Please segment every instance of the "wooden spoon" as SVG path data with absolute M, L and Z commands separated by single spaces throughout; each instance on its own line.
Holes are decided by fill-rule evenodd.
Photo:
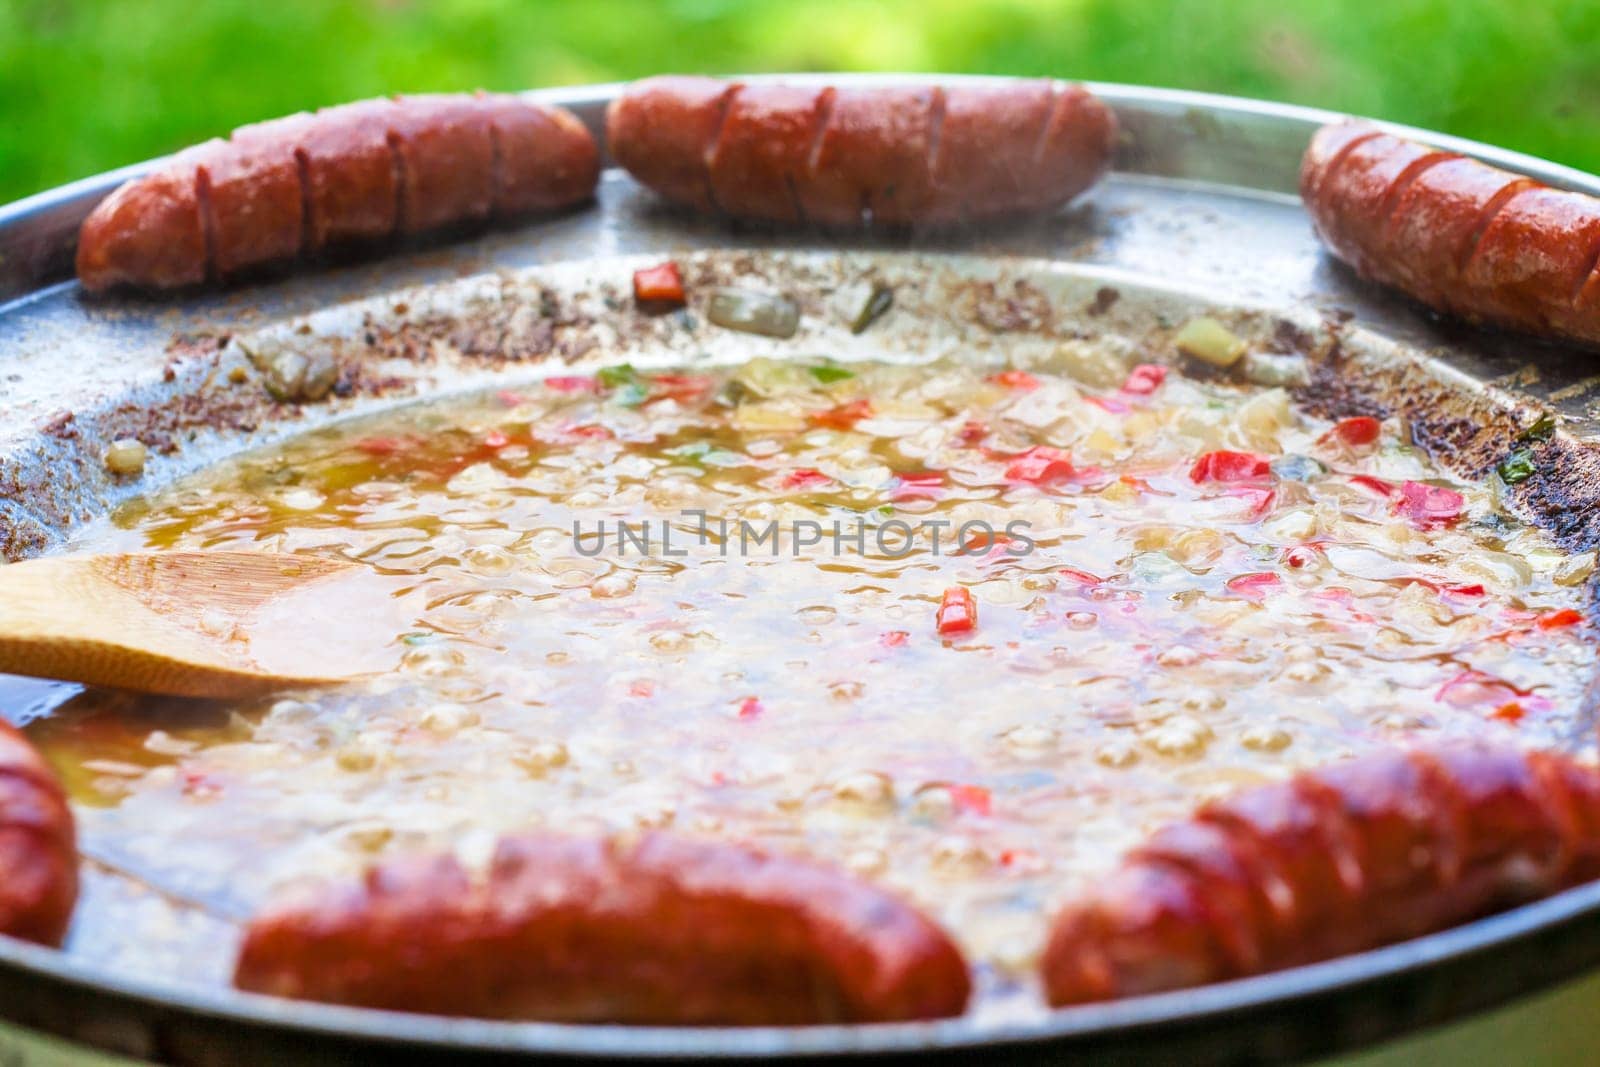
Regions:
M 0 566 L 0 671 L 164 695 L 240 699 L 282 689 L 336 684 L 394 668 L 398 659 L 383 618 L 399 614 L 390 588 L 378 574 L 356 565 L 320 557 L 239 552 L 169 552 L 49 557 Z

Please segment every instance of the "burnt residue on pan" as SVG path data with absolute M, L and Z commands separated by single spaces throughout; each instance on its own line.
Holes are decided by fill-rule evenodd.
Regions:
M 1313 373 L 1295 399 L 1315 415 L 1401 415 L 1415 442 L 1465 478 L 1483 478 L 1517 449 L 1530 449 L 1536 471 L 1509 494 L 1519 508 L 1573 551 L 1600 544 L 1600 451 L 1559 431 L 1531 443 L 1525 435 L 1543 414 L 1538 405 L 1459 375 L 1436 353 L 1390 339 L 1339 315 L 1222 308 L 1184 294 L 1104 279 L 1033 260 L 945 255 L 731 251 L 679 256 L 691 298 L 688 309 L 664 316 L 634 307 L 627 284 L 636 260 L 593 261 L 491 274 L 332 307 L 261 329 L 185 331 L 169 337 L 157 379 L 97 407 L 53 412 L 23 446 L 0 455 L 0 553 L 10 560 L 36 553 L 144 484 L 108 473 L 101 458 L 109 441 L 139 439 L 157 457 L 147 480 L 173 476 L 222 455 L 348 415 L 421 396 L 534 378 L 568 367 L 633 362 L 645 366 L 825 352 L 916 359 L 962 350 L 992 357 L 1105 333 L 1127 338 L 1130 360 L 1172 361 L 1171 332 L 1187 318 L 1202 313 L 1218 317 L 1258 351 L 1304 355 Z M 712 326 L 703 311 L 709 293 L 727 287 L 785 293 L 801 306 L 801 332 L 790 341 L 759 340 Z M 869 282 L 895 290 L 894 310 L 864 335 L 850 334 L 845 306 L 852 291 Z

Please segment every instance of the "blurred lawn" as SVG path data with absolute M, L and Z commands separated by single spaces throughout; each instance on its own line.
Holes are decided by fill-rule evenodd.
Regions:
M 768 4 L 752 0 L 448 0 L 0 0 L 0 202 L 205 138 L 247 121 L 354 98 L 404 90 L 507 89 L 633 77 L 660 71 L 893 70 L 1045 74 L 1199 89 L 1308 103 L 1442 129 L 1600 171 L 1600 3 L 1595 0 L 985 0 L 809 0 Z

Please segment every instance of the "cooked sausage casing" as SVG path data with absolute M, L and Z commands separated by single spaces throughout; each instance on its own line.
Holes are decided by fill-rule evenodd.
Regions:
M 699 77 L 667 76 L 640 81 L 611 103 L 606 133 L 612 154 L 636 179 L 669 200 L 704 211 L 757 220 L 830 226 L 941 224 L 1047 210 L 1066 202 L 1092 186 L 1109 168 L 1117 128 L 1111 111 L 1083 87 L 1041 80 L 951 86 L 805 87 L 772 83 L 746 84 Z
M 1600 772 L 1563 755 L 1465 743 L 1379 753 L 1301 774 L 1288 782 L 1252 789 L 1201 807 L 1192 820 L 1156 832 L 1087 898 L 1070 904 L 1057 916 L 1041 967 L 1048 1000 L 1059 1006 L 1193 986 L 1336 957 L 1429 933 L 1600 875 Z
M 68 930 L 78 891 L 78 867 L 74 821 L 60 782 L 27 740 L 11 726 L 0 719 L 0 934 L 48 945 L 58 945 Z
M 167 289 L 225 280 L 251 268 L 292 261 L 349 245 L 567 207 L 591 198 L 598 178 L 598 151 L 587 129 L 570 113 L 508 95 L 425 95 L 363 101 L 242 127 L 227 140 L 214 140 L 179 153 L 151 174 L 128 182 L 96 207 L 80 230 L 77 265 L 80 283 L 93 292 L 120 285 L 150 289 Z
M 452 856 L 397 862 L 372 869 L 361 883 L 331 888 L 270 911 L 250 924 L 235 974 L 239 988 L 290 997 L 403 1011 L 513 1019 L 652 1024 L 750 1025 L 912 1020 L 960 1014 L 970 994 L 969 972 L 959 951 L 935 924 L 889 893 L 822 866 L 742 847 L 650 834 L 631 844 L 543 836 L 502 840 L 485 879 L 475 881 Z
M 1322 127 L 1313 138 L 1302 163 L 1301 193 L 1318 235 L 1331 251 L 1365 277 L 1397 288 L 1434 309 L 1472 321 L 1591 343 L 1600 343 L 1600 198 L 1561 190 L 1450 152 L 1438 151 L 1357 121 Z

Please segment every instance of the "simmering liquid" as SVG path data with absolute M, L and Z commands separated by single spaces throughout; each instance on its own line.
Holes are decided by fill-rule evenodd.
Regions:
M 820 359 L 654 375 L 625 369 L 391 412 L 250 454 L 131 505 L 80 547 L 250 550 L 333 555 L 362 563 L 390 582 L 410 621 L 390 636 L 402 669 L 369 684 L 230 708 L 84 693 L 29 730 L 71 783 L 92 876 L 70 951 L 143 974 L 225 982 L 240 922 L 289 882 L 349 876 L 387 855 L 448 848 L 481 859 L 497 835 L 537 828 L 589 835 L 656 826 L 813 855 L 899 890 L 951 929 L 978 971 L 981 1011 L 1036 1010 L 1030 975 L 1054 905 L 1154 827 L 1185 816 L 1199 800 L 1415 736 L 1487 735 L 1570 749 L 1581 732 L 1579 697 L 1593 661 L 1576 608 L 1593 558 L 1573 558 L 1497 508 L 1489 487 L 1454 483 L 1388 424 L 1329 424 L 1293 410 L 1284 391 L 1136 371 L 1125 388 L 1092 388 L 1063 371 L 1013 372 L 961 364 L 835 364 Z M 971 592 L 977 625 L 965 629 L 957 589 Z

